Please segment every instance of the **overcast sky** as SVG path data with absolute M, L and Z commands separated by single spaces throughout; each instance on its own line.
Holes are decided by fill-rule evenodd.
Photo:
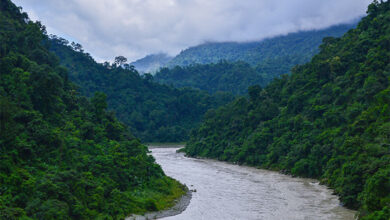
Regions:
M 131 61 L 152 53 L 164 52 L 174 55 L 184 49 L 208 41 L 247 41 L 260 40 L 267 37 L 303 30 L 324 28 L 334 24 L 344 23 L 364 14 L 368 5 L 373 0 L 13 0 L 16 5 L 22 6 L 32 20 L 40 20 L 47 28 L 48 32 L 82 44 L 85 50 L 100 62 L 107 60 L 112 61 L 115 56 L 122 55 L 126 57 Z

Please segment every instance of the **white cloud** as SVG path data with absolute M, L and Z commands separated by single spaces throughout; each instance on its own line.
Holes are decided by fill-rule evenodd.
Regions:
M 13 0 L 17 5 L 23 7 L 29 14 L 32 19 L 41 21 L 47 28 L 49 32 L 78 42 L 99 61 L 110 60 L 117 55 L 124 55 L 131 61 L 151 53 L 167 52 L 173 55 L 190 46 L 196 45 L 206 41 L 250 41 L 301 30 L 316 29 L 327 27 L 331 25 L 349 21 L 364 14 L 368 4 L 373 0 L 231 0 L 76 0 Z

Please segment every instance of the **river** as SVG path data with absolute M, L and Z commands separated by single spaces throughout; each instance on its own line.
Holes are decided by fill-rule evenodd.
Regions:
M 191 202 L 185 211 L 178 215 L 164 218 L 164 220 L 229 220 L 274 219 L 281 220 L 306 219 L 310 220 L 327 219 L 354 219 L 355 212 L 341 206 L 338 197 L 332 194 L 331 190 L 312 179 L 295 178 L 275 172 L 244 166 L 240 166 L 212 160 L 204 159 L 187 158 L 181 153 L 176 153 L 177 148 L 162 148 L 150 147 L 152 154 L 168 176 L 172 177 L 187 185 L 189 189 L 196 190 L 192 195 Z

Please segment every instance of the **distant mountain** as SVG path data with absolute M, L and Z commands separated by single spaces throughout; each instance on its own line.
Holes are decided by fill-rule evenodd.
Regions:
M 154 54 L 148 55 L 131 63 L 137 70 L 138 72 L 143 73 L 153 73 L 160 69 L 160 67 L 166 66 L 171 59 L 174 58 L 164 53 L 160 53 L 158 54 Z
M 215 93 L 219 91 L 230 92 L 234 94 L 245 94 L 249 86 L 257 85 L 264 86 L 274 79 L 282 74 L 289 73 L 292 67 L 298 64 L 302 64 L 310 60 L 318 51 L 323 38 L 329 36 L 341 36 L 350 29 L 356 26 L 357 21 L 350 24 L 346 24 L 334 26 L 322 30 L 299 32 L 267 39 L 260 42 L 240 43 L 208 43 L 193 47 L 183 51 L 168 63 L 168 67 L 160 69 L 155 76 L 156 81 L 178 87 L 192 87 L 207 91 L 210 93 Z
M 207 43 L 197 46 L 188 48 L 172 59 L 167 65 L 168 67 L 181 66 L 187 66 L 193 64 L 201 64 L 216 63 L 221 60 L 232 61 L 243 61 L 248 63 L 255 68 L 265 77 L 271 79 L 281 74 L 290 72 L 290 69 L 297 64 L 302 64 L 310 61 L 311 57 L 319 52 L 318 48 L 321 43 L 323 38 L 329 36 L 336 37 L 340 37 L 350 29 L 355 27 L 358 21 L 357 20 L 348 24 L 344 24 L 333 26 L 320 30 L 304 31 L 271 38 L 256 42 L 239 43 L 235 42 L 215 43 Z
M 311 62 L 293 68 L 290 75 L 286 75 L 274 80 L 263 89 L 258 86 L 250 87 L 247 98 L 239 98 L 233 102 L 216 110 L 207 111 L 201 126 L 193 130 L 184 150 L 188 156 L 205 157 L 270 169 L 305 177 L 318 178 L 323 183 L 333 188 L 335 193 L 339 195 L 342 204 L 350 208 L 359 209 L 358 218 L 364 220 L 390 220 L 390 60 L 390 1 L 375 1 L 367 8 L 368 15 L 353 29 L 340 38 L 329 37 L 324 39 L 319 53 L 312 58 Z

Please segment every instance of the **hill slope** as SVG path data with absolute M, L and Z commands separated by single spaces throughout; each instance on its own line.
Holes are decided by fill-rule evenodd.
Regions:
M 184 67 L 177 66 L 171 69 L 163 68 L 158 71 L 154 77 L 157 82 L 170 85 L 174 85 L 176 87 L 191 87 L 206 91 L 212 94 L 221 91 L 240 95 L 246 93 L 249 86 L 258 85 L 265 85 L 265 81 L 261 75 L 253 68 L 249 64 L 242 62 L 229 63 L 224 61 L 222 61 L 215 64 L 197 64 Z
M 341 38 L 324 38 L 321 51 L 307 64 L 293 68 L 291 76 L 286 75 L 274 81 L 264 89 L 254 86 L 249 89 L 249 99 L 241 98 L 215 111 L 209 111 L 199 129 L 193 132 L 190 140 L 184 149 L 187 155 L 207 157 L 236 162 L 273 169 L 278 169 L 295 175 L 318 178 L 333 188 L 347 207 L 359 209 L 361 217 L 369 219 L 390 219 L 390 213 L 390 83 L 390 1 L 380 3 L 376 1 L 369 6 L 367 17 L 363 18 L 356 29 L 351 30 Z
M 263 40 L 259 42 L 237 43 L 233 42 L 221 43 L 208 43 L 193 47 L 185 50 L 175 57 L 168 63 L 168 67 L 181 66 L 187 66 L 193 64 L 202 64 L 217 63 L 221 60 L 225 60 L 230 62 L 243 61 L 249 63 L 251 66 L 256 67 L 257 71 L 266 79 L 271 79 L 282 74 L 289 73 L 291 68 L 296 65 L 308 62 L 318 51 L 318 47 L 321 43 L 323 38 L 328 36 L 339 37 L 352 28 L 356 26 L 356 22 L 334 26 L 321 30 L 308 31 L 293 33 L 283 36 L 279 36 Z
M 321 41 L 324 36 L 342 36 L 346 31 L 355 26 L 355 23 L 351 24 L 339 25 L 322 30 L 301 32 L 267 39 L 260 42 L 242 43 L 209 43 L 190 48 L 182 52 L 170 61 L 167 67 L 161 69 L 156 73 L 154 78 L 158 82 L 179 87 L 191 87 L 207 91 L 212 94 L 219 91 L 228 92 L 238 95 L 246 93 L 249 86 L 257 85 L 264 86 L 274 79 L 282 74 L 289 73 L 291 68 L 297 64 L 302 64 L 310 60 L 311 57 L 318 52 L 318 47 Z
M 232 100 L 231 95 L 221 94 L 211 96 L 204 92 L 191 89 L 177 89 L 170 86 L 161 85 L 153 81 L 153 77 L 149 74 L 140 76 L 134 68 L 124 69 L 115 65 L 100 64 L 95 62 L 89 54 L 73 47 L 65 40 L 54 36 L 50 41 L 50 48 L 60 59 L 61 64 L 69 69 L 69 79 L 79 85 L 82 94 L 91 97 L 95 92 L 100 91 L 106 93 L 108 105 L 110 109 L 114 109 L 119 120 L 123 122 L 129 126 L 136 137 L 138 137 L 145 142 L 177 142 L 186 140 L 188 136 L 189 131 L 198 124 L 206 111 L 211 108 L 215 108 Z
M 147 148 L 139 143 L 112 114 L 106 111 L 105 94 L 96 93 L 91 100 L 76 95 L 75 86 L 67 80 L 67 70 L 59 66 L 57 58 L 41 43 L 47 41 L 44 25 L 30 21 L 25 13 L 20 13 L 19 9 L 8 0 L 1 0 L 0 5 L 0 160 L 0 219 L 121 219 L 132 213 L 141 213 L 165 208 L 172 204 L 184 191 L 183 186 L 166 176 L 151 156 L 147 156 Z

